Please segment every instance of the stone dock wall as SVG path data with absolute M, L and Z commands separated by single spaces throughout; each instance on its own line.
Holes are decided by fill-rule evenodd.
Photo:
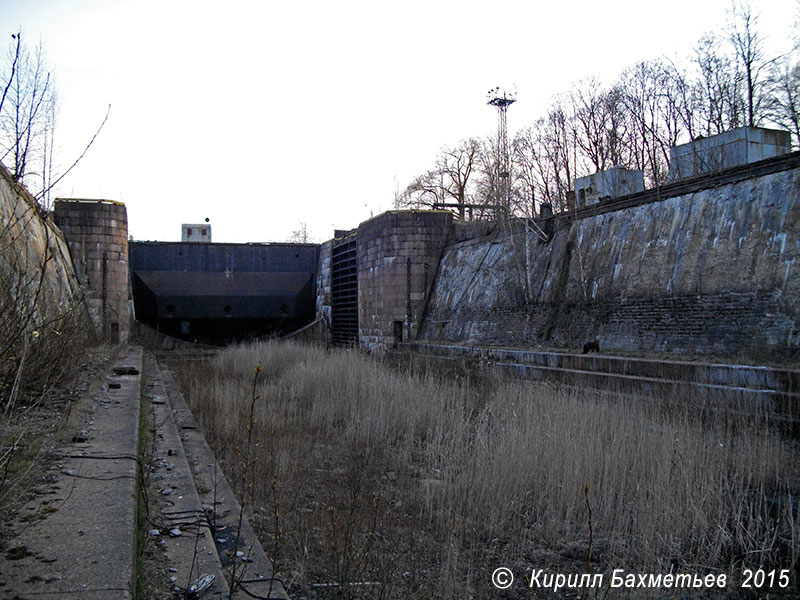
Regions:
M 599 340 L 602 350 L 641 352 L 703 353 L 724 356 L 750 355 L 780 359 L 797 357 L 800 346 L 800 171 L 795 160 L 789 169 L 721 184 L 711 181 L 708 187 L 662 200 L 577 219 L 567 216 L 557 219 L 552 238 L 548 243 L 519 227 L 499 228 L 484 237 L 452 243 L 445 247 L 418 340 L 477 344 L 578 349 L 588 340 Z
M 85 316 L 83 291 L 71 261 L 67 242 L 49 214 L 42 210 L 32 195 L 13 179 L 9 172 L 0 163 L 0 307 L 2 311 L 2 327 L 3 349 L 7 351 L 6 344 L 15 344 L 14 339 L 24 335 L 31 344 L 42 336 L 51 333 L 58 335 L 59 321 L 68 314 L 79 319 Z
M 451 217 L 449 213 L 440 211 L 391 211 L 362 223 L 357 232 L 358 307 L 359 339 L 361 346 L 373 350 L 382 350 L 417 337 L 419 324 L 423 321 L 425 306 L 435 279 L 443 247 L 449 236 Z

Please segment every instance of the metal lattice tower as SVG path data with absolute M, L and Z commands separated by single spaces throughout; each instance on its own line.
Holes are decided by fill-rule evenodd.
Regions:
M 507 131 L 507 117 L 506 115 L 508 107 L 516 101 L 516 93 L 510 93 L 498 87 L 488 91 L 488 100 L 487 104 L 494 106 L 498 112 L 498 130 L 497 139 L 498 161 L 498 173 L 500 180 L 499 198 L 508 210 L 510 207 L 510 162 Z

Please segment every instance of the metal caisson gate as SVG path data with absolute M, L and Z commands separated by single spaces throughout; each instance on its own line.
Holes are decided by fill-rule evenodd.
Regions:
M 357 240 L 355 235 L 351 235 L 344 240 L 334 245 L 332 249 L 331 268 L 332 275 L 331 290 L 331 331 L 333 344 L 340 346 L 358 346 L 358 292 L 357 269 Z

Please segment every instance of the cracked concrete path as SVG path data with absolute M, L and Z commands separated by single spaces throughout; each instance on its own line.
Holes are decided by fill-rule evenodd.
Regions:
M 139 347 L 128 347 L 102 376 L 102 384 L 83 398 L 70 426 L 76 434 L 58 449 L 44 478 L 48 486 L 17 511 L 16 523 L 0 554 L 0 599 L 27 600 L 42 598 L 105 600 L 132 600 L 136 594 L 136 560 L 137 532 L 158 545 L 161 554 L 150 572 L 158 597 L 169 595 L 191 597 L 188 587 L 213 574 L 214 578 L 203 597 L 228 598 L 231 566 L 237 564 L 233 598 L 261 597 L 287 600 L 282 580 L 273 576 L 273 565 L 246 518 L 238 525 L 240 507 L 170 373 Z M 139 459 L 140 406 L 145 405 L 145 427 L 152 426 L 153 437 L 147 449 L 152 455 L 143 466 Z M 137 495 L 141 484 L 150 489 L 146 503 L 150 527 L 139 533 L 137 518 Z
M 13 539 L 6 540 L 6 549 L 0 563 L 0 596 L 16 600 L 53 597 L 61 599 L 133 599 L 135 579 L 137 479 L 140 475 L 138 459 L 138 433 L 142 352 L 141 347 L 131 347 L 123 352 L 104 377 L 104 384 L 90 398 L 84 425 L 56 457 L 57 469 L 49 473 L 51 495 L 37 497 L 17 511 L 24 525 Z

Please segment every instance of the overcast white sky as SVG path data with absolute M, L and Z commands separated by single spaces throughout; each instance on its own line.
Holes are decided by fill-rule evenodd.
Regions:
M 34 45 L 41 38 L 57 82 L 61 106 L 57 133 L 62 166 L 67 167 L 88 141 L 111 103 L 110 119 L 89 154 L 59 187 L 59 196 L 121 200 L 127 205 L 130 233 L 137 239 L 179 240 L 181 223 L 211 220 L 215 242 L 283 241 L 305 220 L 316 242 L 331 238 L 334 228 L 349 228 L 390 207 L 396 183 L 401 189 L 416 175 L 431 167 L 439 147 L 473 136 L 494 135 L 497 113 L 485 103 L 488 88 L 517 86 L 519 100 L 507 112 L 510 134 L 542 115 L 551 96 L 568 90 L 570 82 L 593 74 L 608 82 L 629 64 L 663 55 L 686 57 L 702 33 L 723 28 L 730 0 L 673 0 L 667 3 L 636 0 L 518 2 L 407 0 L 402 2 L 189 0 L 0 0 L 0 48 L 11 43 L 11 34 L 21 26 L 26 41 Z M 754 0 L 762 30 L 773 47 L 783 48 L 798 10 L 798 0 Z

